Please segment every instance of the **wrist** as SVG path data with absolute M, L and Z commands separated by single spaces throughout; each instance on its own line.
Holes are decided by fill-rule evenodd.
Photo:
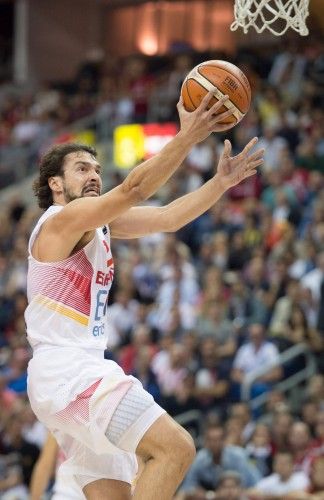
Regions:
M 189 150 L 198 142 L 191 137 L 189 133 L 180 129 L 180 130 L 175 137 L 180 143 Z
M 227 186 L 225 181 L 224 180 L 223 176 L 219 175 L 221 174 L 216 173 L 212 179 L 216 188 L 220 193 L 221 195 L 225 193 L 228 190 L 229 186 Z

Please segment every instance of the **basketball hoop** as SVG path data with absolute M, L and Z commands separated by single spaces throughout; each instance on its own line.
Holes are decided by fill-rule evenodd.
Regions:
M 266 29 L 277 36 L 283 35 L 290 27 L 304 37 L 309 34 L 305 21 L 309 13 L 309 0 L 235 0 L 234 13 L 235 20 L 230 28 L 233 32 L 240 26 L 246 34 L 251 26 L 259 33 L 261 33 Z

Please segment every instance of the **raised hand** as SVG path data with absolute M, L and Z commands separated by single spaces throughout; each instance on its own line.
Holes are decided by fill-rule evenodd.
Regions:
M 260 149 L 250 154 L 251 149 L 257 144 L 259 138 L 255 137 L 244 148 L 241 153 L 233 157 L 230 156 L 232 147 L 229 140 L 225 140 L 224 149 L 218 163 L 216 175 L 219 181 L 225 190 L 236 185 L 245 179 L 257 173 L 257 169 L 263 162 L 264 149 Z
M 178 102 L 177 107 L 180 119 L 181 132 L 188 134 L 188 138 L 194 143 L 200 142 L 207 138 L 212 132 L 222 132 L 232 128 L 232 124 L 227 124 L 221 123 L 227 118 L 232 115 L 233 111 L 232 108 L 222 113 L 217 114 L 229 97 L 230 96 L 226 95 L 208 109 L 209 104 L 213 96 L 213 92 L 208 92 L 202 100 L 200 105 L 195 111 L 191 112 L 186 111 L 183 105 L 182 97 Z

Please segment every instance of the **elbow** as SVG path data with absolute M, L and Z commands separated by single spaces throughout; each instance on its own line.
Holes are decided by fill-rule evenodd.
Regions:
M 122 190 L 126 195 L 131 197 L 133 203 L 142 203 L 154 194 L 155 190 L 149 178 L 148 173 L 144 173 L 136 167 L 124 180 L 121 185 Z
M 162 227 L 162 232 L 174 233 L 175 232 L 179 230 L 182 226 L 181 222 L 172 212 L 167 206 L 164 207 L 162 207 L 162 210 L 160 216 L 160 223 Z
M 124 182 L 121 184 L 121 188 L 124 194 L 125 195 L 130 199 L 134 205 L 145 201 L 148 197 L 145 193 L 140 183 L 138 184 L 132 184 L 129 182 L 127 182 L 127 177 Z

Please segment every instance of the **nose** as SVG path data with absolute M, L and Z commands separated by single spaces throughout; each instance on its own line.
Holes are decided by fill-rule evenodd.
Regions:
M 92 182 L 97 182 L 101 180 L 101 176 L 100 175 L 95 169 L 91 169 L 90 171 L 89 180 Z

